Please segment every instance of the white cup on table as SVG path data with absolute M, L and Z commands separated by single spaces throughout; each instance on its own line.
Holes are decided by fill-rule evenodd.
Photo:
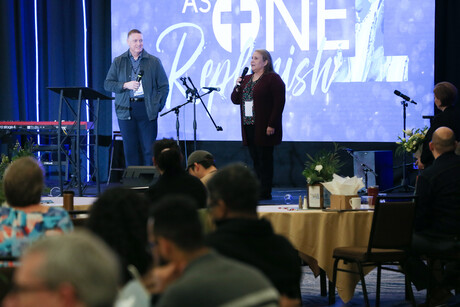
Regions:
M 354 197 L 349 200 L 349 203 L 353 210 L 354 209 L 360 209 L 361 205 L 361 198 L 359 197 Z

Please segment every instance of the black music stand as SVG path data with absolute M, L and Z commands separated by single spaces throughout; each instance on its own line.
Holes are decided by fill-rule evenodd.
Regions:
M 60 192 L 62 196 L 63 190 L 61 159 L 61 153 L 65 151 L 63 147 L 63 143 L 67 136 L 62 139 L 62 126 L 61 128 L 62 118 L 63 102 L 65 101 L 66 105 L 75 117 L 74 124 L 70 132 L 70 136 L 76 129 L 76 138 L 74 151 L 76 154 L 76 161 L 70 160 L 73 161 L 75 166 L 78 191 L 78 196 L 82 196 L 82 191 L 80 167 L 80 148 L 81 142 L 80 138 L 81 134 L 81 110 L 82 100 L 97 100 L 93 114 L 93 120 L 92 125 L 88 122 L 85 131 L 94 130 L 95 139 L 93 167 L 94 171 L 92 175 L 95 174 L 98 194 L 100 194 L 100 187 L 98 161 L 98 126 L 99 106 L 100 100 L 113 100 L 114 98 L 105 95 L 89 87 L 76 87 L 46 87 L 50 90 L 60 95 L 59 105 L 58 134 L 58 154 L 59 176 Z M 73 100 L 77 100 L 77 106 L 75 110 L 66 98 Z M 86 153 L 86 157 L 91 163 L 91 159 L 89 159 L 89 153 Z

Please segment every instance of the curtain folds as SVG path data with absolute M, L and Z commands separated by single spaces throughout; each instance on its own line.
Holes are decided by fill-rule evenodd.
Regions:
M 103 82 L 111 62 L 111 37 L 110 0 L 75 0 L 71 1 L 53 0 L 1 0 L 0 5 L 0 38 L 4 43 L 0 51 L 0 79 L 1 83 L 0 100 L 0 120 L 13 120 L 36 121 L 38 112 L 40 121 L 52 121 L 58 119 L 58 111 L 59 95 L 49 91 L 46 87 L 77 86 L 85 86 L 84 27 L 84 11 L 86 11 L 88 76 L 88 86 L 109 95 L 103 88 Z M 102 101 L 100 108 L 99 129 L 103 145 L 107 145 L 111 135 L 111 102 Z M 106 175 L 108 163 L 108 146 L 101 146 L 99 166 L 102 181 Z M 68 109 L 64 109 L 63 119 L 74 119 Z M 37 27 L 35 27 L 35 8 L 37 13 Z M 37 32 L 38 42 L 37 46 L 35 35 Z M 6 149 L 2 146 L 2 152 Z

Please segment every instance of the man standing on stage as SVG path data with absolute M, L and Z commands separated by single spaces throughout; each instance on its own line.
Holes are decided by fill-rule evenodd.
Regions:
M 169 85 L 167 76 L 160 60 L 143 49 L 143 35 L 138 29 L 129 30 L 127 41 L 129 50 L 114 59 L 106 78 L 104 85 L 105 90 L 115 92 L 115 107 L 119 125 L 123 138 L 124 151 L 126 166 L 139 165 L 152 165 L 152 144 L 156 139 L 158 126 L 157 121 L 158 114 L 164 107 L 169 90 Z

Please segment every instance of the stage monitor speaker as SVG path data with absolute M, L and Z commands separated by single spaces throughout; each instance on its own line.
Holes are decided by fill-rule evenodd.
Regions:
M 157 181 L 160 174 L 155 166 L 130 166 L 125 169 L 123 175 L 122 182 L 124 186 L 132 188 L 146 188 L 153 184 Z
M 392 151 L 388 150 L 382 151 L 355 151 L 354 154 L 355 157 L 354 162 L 354 174 L 355 176 L 363 178 L 363 182 L 365 179 L 365 174 L 363 164 L 374 170 L 377 175 L 377 177 L 369 171 L 368 174 L 368 187 L 378 185 L 380 191 L 382 191 L 391 188 L 393 185 L 393 155 Z

